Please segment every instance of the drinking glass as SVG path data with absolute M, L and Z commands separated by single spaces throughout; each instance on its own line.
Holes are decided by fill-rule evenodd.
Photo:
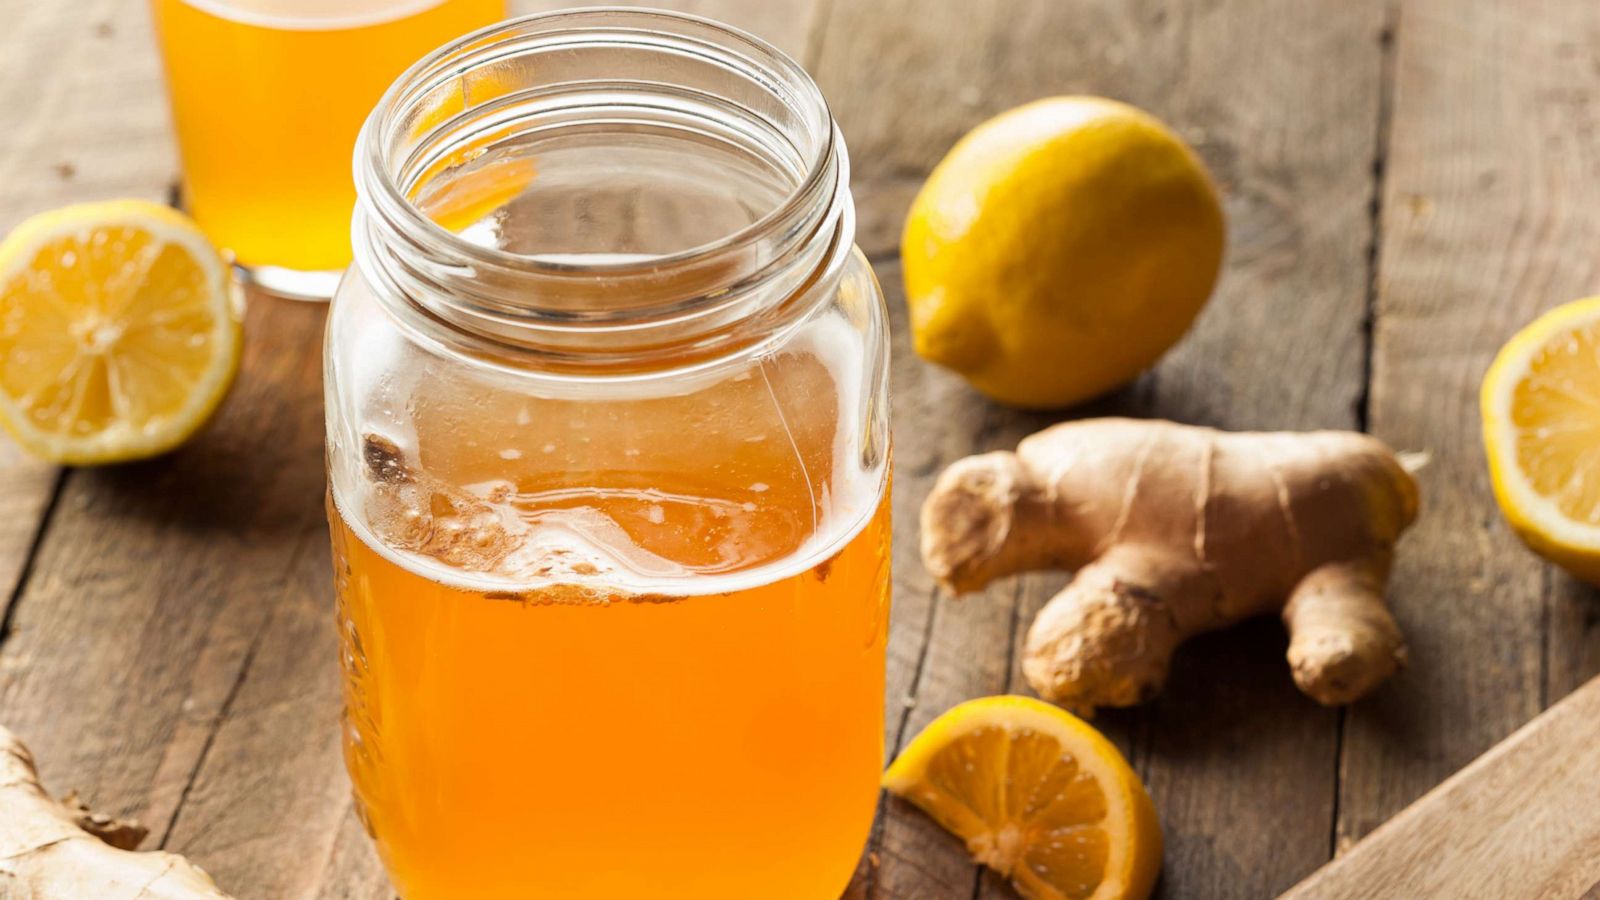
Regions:
M 854 241 L 846 149 L 817 87 L 797 64 L 760 40 L 706 20 L 654 12 L 606 10 L 529 17 L 474 34 L 427 57 L 395 83 L 367 122 L 358 144 L 354 263 L 333 301 L 325 346 L 330 516 L 342 647 L 345 755 L 361 813 L 395 885 L 406 899 L 517 897 L 833 900 L 847 884 L 871 826 L 883 757 L 884 659 L 889 599 L 887 340 L 883 295 Z
M 327 299 L 350 258 L 349 225 L 355 194 L 350 171 L 353 146 L 363 120 L 393 79 L 418 57 L 447 40 L 505 17 L 505 0 L 152 0 L 153 16 L 162 51 L 182 167 L 185 206 L 214 242 L 232 255 L 243 277 L 271 293 L 305 299 Z

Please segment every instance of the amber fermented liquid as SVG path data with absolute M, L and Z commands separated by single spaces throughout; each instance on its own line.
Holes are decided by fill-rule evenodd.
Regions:
M 531 897 L 810 900 L 836 897 L 850 877 L 870 827 L 883 751 L 884 649 L 888 615 L 890 522 L 886 492 L 864 523 L 826 556 L 783 576 L 709 594 L 574 596 L 565 591 L 477 590 L 430 577 L 333 508 L 336 570 L 344 646 L 347 762 L 366 821 L 400 893 L 407 899 Z M 667 542 L 709 533 L 707 512 L 684 499 L 644 514 Z M 716 541 L 763 541 L 760 534 L 740 535 L 724 514 Z M 638 497 L 619 491 L 613 517 L 626 522 Z M 692 486 L 678 485 L 671 497 L 693 498 Z
M 151 0 L 155 23 L 161 42 L 183 168 L 186 206 L 213 241 L 246 265 L 309 270 L 338 270 L 351 262 L 350 219 L 356 197 L 350 162 L 359 128 L 393 79 L 421 56 L 453 38 L 504 17 L 506 0 Z

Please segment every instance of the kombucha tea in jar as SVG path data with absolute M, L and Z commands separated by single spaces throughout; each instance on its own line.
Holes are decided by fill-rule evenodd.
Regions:
M 505 897 L 833 900 L 847 884 L 871 827 L 883 754 L 884 654 L 889 604 L 887 341 L 883 297 L 854 240 L 845 147 L 814 84 L 790 59 L 754 38 L 703 20 L 652 12 L 608 10 L 526 17 L 436 52 L 397 81 L 365 125 L 357 152 L 356 261 L 333 300 L 325 349 L 330 503 L 345 692 L 344 745 L 359 810 L 398 892 L 408 900 Z
M 447 41 L 505 17 L 505 0 L 150 0 L 161 47 L 183 170 L 185 205 L 215 243 L 233 253 L 238 263 L 267 289 L 291 295 L 327 297 L 350 258 L 349 223 L 355 198 L 350 159 L 361 123 L 392 80 L 420 56 Z

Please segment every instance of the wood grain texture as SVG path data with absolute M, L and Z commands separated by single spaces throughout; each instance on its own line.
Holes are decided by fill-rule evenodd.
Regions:
M 0 232 L 8 230 L 27 216 L 66 203 L 118 195 L 163 199 L 174 173 L 155 57 L 144 49 L 150 39 L 140 4 L 108 0 L 85 0 L 64 16 L 62 7 L 23 0 L 0 0 L 0 20 L 5 21 L 4 53 L 0 55 L 0 109 L 6 110 L 7 130 L 0 152 Z M 0 437 L 0 610 L 12 599 L 58 485 L 59 471 L 55 466 L 30 458 L 8 440 Z
M 1585 896 L 1600 879 L 1600 805 L 1600 741 L 1595 740 L 1596 723 L 1600 721 L 1600 679 L 1576 691 L 1398 815 L 1338 859 L 1287 893 L 1284 900 L 1398 900 L 1423 897 L 1447 897 L 1456 900 L 1541 900 Z
M 36 751 L 46 784 L 59 792 L 74 788 L 105 811 L 142 818 L 152 829 L 151 844 L 162 842 L 221 721 L 230 710 L 242 671 L 273 614 L 301 536 L 318 523 L 321 482 L 316 348 L 322 311 L 312 306 L 256 301 L 248 311 L 246 352 L 239 383 L 213 424 L 178 452 L 141 464 L 74 472 L 67 481 L 11 620 L 15 628 L 0 651 L 0 714 Z
M 7 440 L 0 442 L 0 612 L 7 610 L 25 574 L 61 476 L 58 467 L 30 457 L 14 443 Z
M 1377 1 L 1315 6 L 1269 0 L 1191 3 L 1123 2 L 901 3 L 837 6 L 820 37 L 815 71 L 850 143 L 863 245 L 871 254 L 892 255 L 906 206 L 929 169 L 967 128 L 1007 107 L 1053 93 L 1097 93 L 1134 101 L 1174 125 L 1207 159 L 1227 195 L 1231 246 L 1223 285 L 1193 334 L 1157 370 L 1130 389 L 1075 413 L 1133 413 L 1236 428 L 1356 427 L 1364 383 L 1364 324 L 1381 80 L 1383 7 Z M 1167 694 L 1146 710 L 1106 717 L 1102 725 L 1128 749 L 1156 798 L 1170 839 L 1162 890 L 1167 896 L 1256 897 L 1282 890 L 1328 858 L 1336 776 L 1338 713 L 1318 708 L 1295 691 L 1287 672 L 1281 626 L 1265 623 L 1200 640 L 1179 656 Z M 960 605 L 898 592 L 891 674 L 914 658 L 914 710 L 902 737 L 955 701 L 1025 685 L 994 673 L 995 657 L 1027 623 L 1003 621 L 1020 606 L 1037 608 L 1049 586 L 1006 582 Z M 958 845 L 900 804 L 887 806 L 871 896 L 910 898 L 1004 894 L 992 879 L 976 879 Z M 943 396 L 925 389 L 895 410 L 903 474 L 914 449 L 1008 446 L 1053 418 L 1001 411 L 956 385 Z M 911 579 L 920 562 L 910 547 L 896 558 L 898 585 Z M 911 519 L 897 519 L 897 541 L 915 542 Z M 978 602 L 998 608 L 988 614 L 966 608 Z
M 805 62 L 818 18 L 827 0 L 689 0 L 509 0 L 509 8 L 513 15 L 592 6 L 632 6 L 672 10 L 713 19 L 752 33 L 799 60 Z
M 365 834 L 356 826 L 365 859 L 349 860 L 337 852 L 347 819 L 353 824 L 349 784 L 342 766 L 338 648 L 332 611 L 330 550 L 324 525 L 317 516 L 296 536 L 290 534 L 289 582 L 261 598 L 268 612 L 237 689 L 173 825 L 166 846 L 200 863 L 218 881 L 249 897 L 313 897 L 332 884 L 349 884 L 357 872 L 350 864 L 372 858 Z M 381 871 L 374 860 L 364 868 L 374 888 L 384 887 Z M 318 506 L 319 497 L 305 496 L 306 506 Z
M 83 0 L 67 5 L 19 0 L 0 0 L 6 53 L 0 55 L 0 105 L 7 113 L 5 137 L 0 146 L 0 179 L 6 187 L 0 203 L 0 228 L 8 229 L 26 215 L 67 202 L 129 195 L 164 200 L 176 170 L 160 73 L 144 4 L 122 0 Z
M 1594 249 L 1600 237 L 1597 131 L 1600 127 L 1600 67 L 1592 37 L 1600 28 L 1600 8 L 1588 3 L 1415 0 L 1404 5 L 1398 22 L 1392 128 L 1388 147 L 1372 366 L 1371 427 L 1395 446 L 1430 451 L 1434 461 L 1421 474 L 1424 514 L 1401 550 L 1391 589 L 1398 620 L 1411 640 L 1411 669 L 1350 713 L 1344 751 L 1338 839 L 1342 847 L 1365 834 L 1597 670 L 1596 598 L 1526 552 L 1503 524 L 1491 495 L 1481 451 L 1476 389 L 1493 355 L 1515 330 L 1547 307 L 1594 292 L 1600 283 Z
M 1133 413 L 1236 428 L 1358 427 L 1363 421 L 1400 448 L 1432 450 L 1421 523 L 1403 545 L 1392 594 L 1414 652 L 1412 669 L 1343 717 L 1305 701 L 1288 680 L 1281 627 L 1266 621 L 1198 640 L 1180 654 L 1167 692 L 1152 705 L 1096 721 L 1129 755 L 1156 797 L 1169 840 L 1160 892 L 1167 897 L 1260 897 L 1285 888 L 1600 669 L 1600 598 L 1524 553 L 1501 523 L 1483 477 L 1473 393 L 1493 351 L 1537 311 L 1598 290 L 1595 133 L 1600 130 L 1600 11 L 1576 0 L 1352 0 L 1315 4 L 1292 0 L 776 0 L 680 0 L 672 5 L 751 29 L 803 59 L 818 76 L 851 146 L 862 245 L 875 258 L 895 316 L 896 538 L 886 734 L 890 752 L 948 705 L 978 694 L 1026 690 L 1015 661 L 1025 627 L 1066 576 L 1049 572 L 1004 582 L 963 601 L 937 595 L 916 553 L 916 512 L 940 467 L 1073 414 Z M 220 420 L 189 447 L 160 461 L 66 476 L 0 446 L 0 594 L 22 585 L 0 644 L 0 716 L 34 746 L 52 789 L 78 788 L 110 811 L 141 815 L 169 848 L 192 854 L 242 897 L 383 898 L 393 896 L 349 803 L 337 742 L 338 683 L 322 512 L 316 308 L 263 300 L 251 305 L 246 369 Z M 1227 195 L 1231 246 L 1223 284 L 1193 333 L 1151 374 L 1113 397 L 1059 416 L 1007 413 L 908 351 L 895 252 L 903 212 L 929 169 L 970 126 L 1039 95 L 1096 92 L 1129 100 L 1166 119 L 1201 151 Z M 11 123 L 0 147 L 0 228 L 63 201 L 124 195 L 164 198 L 175 171 L 153 43 L 138 0 L 1 1 L 0 104 Z M 969 864 L 959 844 L 903 804 L 887 803 L 849 898 L 1008 898 L 1011 889 Z M 1534 773 L 1497 804 L 1450 781 L 1440 795 L 1520 822 L 1559 782 Z M 1375 154 L 1384 173 L 1369 389 L 1365 375 Z M 1551 866 L 1551 895 L 1576 896 L 1600 874 Z M 1392 59 L 1391 130 L 1383 140 L 1385 59 Z M 1586 823 L 1545 842 L 1555 850 L 1590 833 Z M 515 0 L 515 12 L 570 5 L 554 0 Z
M 113 796 L 112 809 L 151 810 L 157 820 L 176 807 L 183 783 L 163 761 L 180 726 L 181 710 L 173 708 L 157 728 L 123 729 L 138 689 L 151 686 L 139 668 L 162 669 L 138 642 L 142 618 L 120 602 L 127 575 L 97 566 L 99 556 L 119 554 L 128 546 L 85 544 L 86 533 L 70 524 L 53 535 L 44 528 L 50 500 L 59 490 L 58 521 L 84 521 L 110 509 L 91 510 L 96 475 L 59 476 L 56 468 L 28 458 L 10 443 L 0 450 L 0 588 L 11 603 L 0 661 L 0 716 L 23 735 L 41 756 L 41 774 L 53 788 L 80 787 L 88 797 Z M 143 5 L 109 0 L 62 6 L 11 0 L 0 4 L 7 52 L 0 54 L 0 102 L 9 123 L 0 156 L 0 228 L 8 229 L 28 215 L 70 202 L 126 195 L 163 200 L 173 179 L 174 165 L 158 71 Z M 110 512 L 132 529 L 145 510 L 123 508 Z M 128 755 L 137 756 L 141 778 L 123 766 Z M 35 578 L 18 583 L 29 561 Z M 106 595 L 115 598 L 102 609 L 94 602 Z M 186 698 L 179 693 L 170 703 L 180 707 Z

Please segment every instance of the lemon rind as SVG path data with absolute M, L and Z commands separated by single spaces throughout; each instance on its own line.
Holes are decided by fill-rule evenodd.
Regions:
M 1574 521 L 1561 512 L 1556 502 L 1535 490 L 1516 462 L 1515 439 L 1518 431 L 1512 420 L 1513 391 L 1522 374 L 1527 372 L 1534 355 L 1556 338 L 1576 325 L 1600 321 L 1600 296 L 1568 303 L 1547 312 L 1519 332 L 1499 351 L 1485 378 L 1480 398 L 1484 438 L 1493 484 L 1503 508 L 1514 527 L 1533 531 L 1540 537 L 1569 552 L 1600 554 L 1600 527 Z
M 1107 805 L 1106 820 L 1124 824 L 1130 832 L 1137 829 L 1142 805 L 1149 804 L 1148 797 L 1140 797 L 1144 790 L 1116 746 L 1088 724 L 1060 718 L 1068 713 L 1042 700 L 1017 694 L 970 700 L 959 704 L 937 718 L 912 740 L 884 774 L 881 785 L 896 796 L 911 797 L 911 789 L 922 782 L 935 752 L 957 737 L 983 727 L 1027 728 L 1056 737 L 1066 750 L 1081 750 L 1087 743 L 1090 753 L 1074 752 L 1081 765 L 1093 774 L 1104 792 Z M 1114 895 L 1137 877 L 1131 845 L 1112 840 L 1105 866 L 1105 878 L 1095 896 Z

